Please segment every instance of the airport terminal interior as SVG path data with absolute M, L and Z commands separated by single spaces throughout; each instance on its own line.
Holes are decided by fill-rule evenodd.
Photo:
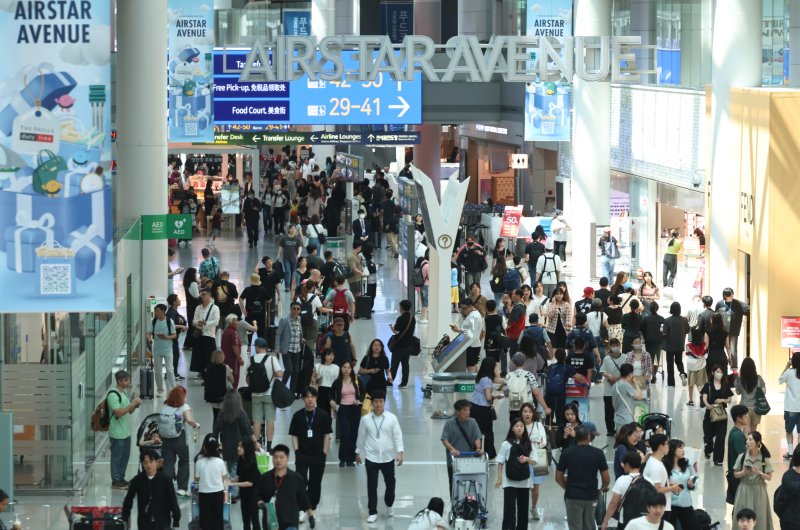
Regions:
M 638 529 L 800 529 L 800 326 L 796 298 L 800 219 L 800 0 L 0 0 L 0 465 L 0 530 L 112 529 L 324 529 L 581 530 L 615 528 L 614 507 L 633 487 L 615 472 L 630 440 L 615 435 L 642 426 L 645 479 L 659 487 L 642 502 Z M 509 465 L 517 413 L 529 400 L 542 430 L 526 462 Z M 344 318 L 356 365 L 364 391 L 357 400 L 333 383 L 349 354 L 334 317 Z M 325 430 L 308 407 L 308 391 L 350 407 L 332 421 L 326 458 L 318 455 Z M 270 398 L 251 388 L 259 375 L 257 350 L 287 368 L 270 386 Z M 240 418 L 241 464 L 216 425 L 217 415 Z M 669 439 L 667 485 L 652 477 L 663 451 L 648 442 Z M 398 418 L 388 441 L 379 404 L 382 372 L 393 376 L 385 385 L 385 410 Z M 587 442 L 598 470 L 609 470 L 570 483 L 589 466 Z M 310 476 L 283 475 L 282 445 L 289 446 L 288 467 Z M 516 357 L 527 375 L 521 391 L 513 374 Z M 396 479 L 394 501 L 383 496 L 391 469 Z M 221 440 L 226 463 L 205 457 Z M 274 435 L 251 431 L 274 416 Z M 244 473 L 253 478 L 252 488 L 229 486 Z M 190 463 L 170 470 L 175 450 Z M 322 365 L 330 332 L 333 365 Z M 378 338 L 387 357 L 369 353 Z M 177 412 L 182 393 L 191 414 Z M 482 370 L 498 361 L 494 379 Z M 219 463 L 225 480 L 208 471 Z M 531 476 L 511 479 L 520 466 Z

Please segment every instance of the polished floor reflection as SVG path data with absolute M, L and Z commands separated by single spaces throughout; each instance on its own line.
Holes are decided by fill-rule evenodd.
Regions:
M 412 359 L 411 367 L 414 384 L 405 389 L 390 389 L 386 408 L 399 416 L 403 430 L 406 452 L 404 465 L 397 470 L 397 498 L 394 518 L 385 518 L 385 508 L 379 504 L 380 519 L 373 525 L 367 525 L 366 475 L 363 467 L 339 468 L 336 461 L 329 462 L 324 476 L 322 501 L 318 509 L 317 528 L 326 529 L 374 528 L 379 529 L 405 529 L 416 512 L 424 507 L 431 496 L 447 497 L 448 484 L 444 450 L 440 441 L 443 421 L 431 419 L 432 401 L 423 397 L 422 382 L 424 375 L 431 370 L 430 363 L 422 357 Z M 90 486 L 82 498 L 68 499 L 61 497 L 21 497 L 18 509 L 24 527 L 39 530 L 67 528 L 62 509 L 65 502 L 93 505 L 121 505 L 125 493 L 110 489 L 108 456 L 106 452 L 95 464 Z M 385 341 L 390 335 L 389 324 L 394 322 L 398 303 L 405 289 L 397 279 L 397 262 L 381 250 L 376 260 L 386 265 L 379 269 L 378 296 L 373 320 L 357 320 L 351 328 L 360 355 L 364 354 L 370 340 L 377 336 Z M 702 448 L 702 410 L 685 406 L 686 394 L 682 388 L 667 389 L 660 377 L 653 390 L 652 410 L 669 414 L 673 419 L 673 436 L 682 439 L 690 448 Z M 229 234 L 218 241 L 215 250 L 222 262 L 222 267 L 232 270 L 232 280 L 241 288 L 262 255 L 276 256 L 275 248 L 270 239 L 257 249 L 248 249 L 246 238 Z M 715 467 L 709 462 L 701 461 L 699 467 L 700 485 L 694 496 L 695 507 L 704 507 L 715 521 L 726 519 L 730 525 L 730 507 L 725 505 L 723 468 Z M 788 465 L 778 456 L 784 452 L 782 412 L 782 394 L 768 392 L 773 408 L 771 414 L 762 420 L 761 428 L 766 444 L 771 450 L 776 471 L 770 486 L 770 499 Z M 567 527 L 562 492 L 551 476 L 542 487 L 539 505 L 541 520 L 528 522 L 531 529 L 562 529 Z M 202 388 L 197 380 L 188 380 L 189 402 L 200 425 L 211 425 L 211 411 L 203 400 Z M 499 529 L 502 513 L 502 491 L 491 490 L 488 503 L 489 515 L 488 528 Z M 178 249 L 181 267 L 196 266 L 205 238 L 197 237 L 191 247 Z M 589 416 L 598 426 L 603 427 L 602 387 L 592 389 Z M 287 434 L 291 411 L 278 412 L 275 442 L 291 443 Z M 495 434 L 498 446 L 508 427 L 505 404 L 501 404 L 495 424 Z M 605 448 L 609 461 L 613 459 L 612 439 L 604 436 L 594 440 L 594 445 Z M 142 417 L 156 409 L 156 403 L 148 402 L 133 416 L 133 425 L 138 425 Z M 242 528 L 239 506 L 235 505 L 232 511 L 232 528 Z M 180 528 L 188 528 L 189 500 L 181 500 L 184 515 Z M 583 281 L 570 282 L 571 292 L 580 292 L 585 285 Z M 137 462 L 135 453 L 129 466 L 129 478 L 136 472 Z M 494 483 L 496 468 L 490 467 L 490 484 Z M 778 390 L 777 382 L 767 381 L 770 390 Z M 189 444 L 192 454 L 197 453 L 197 444 Z M 176 280 L 176 292 L 183 295 L 180 283 Z M 8 514 L 3 514 L 4 521 L 9 521 Z M 488 277 L 484 281 L 488 293 Z

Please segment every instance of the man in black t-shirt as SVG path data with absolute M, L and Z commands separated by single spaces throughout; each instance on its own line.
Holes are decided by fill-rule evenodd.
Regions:
M 602 491 L 608 491 L 610 481 L 606 459 L 603 451 L 590 445 L 591 439 L 591 432 L 586 423 L 575 428 L 575 435 L 576 445 L 563 451 L 557 465 L 556 481 L 565 491 L 564 496 L 568 521 L 567 528 L 585 530 L 595 528 L 594 519 L 594 513 L 598 498 L 597 477 L 599 472 L 602 480 Z
M 268 301 L 268 291 L 262 285 L 261 279 L 259 273 L 253 273 L 250 277 L 250 286 L 244 289 L 240 297 L 240 305 L 243 312 L 243 317 L 249 322 L 258 321 L 257 332 L 259 337 L 266 338 L 265 334 L 266 328 L 265 324 L 266 320 L 266 309 Z
M 312 509 L 316 509 L 321 495 L 321 484 L 325 468 L 326 459 L 330 446 L 331 418 L 324 410 L 317 408 L 317 392 L 315 388 L 309 387 L 304 390 L 302 395 L 305 407 L 294 414 L 290 424 L 289 433 L 292 438 L 292 444 L 296 454 L 296 471 L 306 480 L 308 495 Z
M 573 342 L 574 352 L 567 357 L 567 364 L 569 364 L 575 368 L 576 372 L 586 377 L 589 381 L 593 381 L 594 371 L 594 363 L 592 354 L 589 352 L 585 352 L 585 340 L 581 337 L 576 337 Z
M 608 302 L 611 292 L 608 288 L 609 283 L 609 279 L 606 277 L 601 277 L 599 281 L 600 289 L 594 290 L 594 297 L 598 299 L 602 300 L 604 309 L 608 307 Z
M 545 246 L 541 241 L 533 240 L 526 245 L 524 252 L 527 260 L 530 278 L 535 279 L 537 276 L 536 268 L 539 257 L 545 253 Z
M 575 314 L 579 313 L 588 314 L 592 309 L 592 302 L 595 297 L 595 290 L 591 287 L 586 287 L 583 291 L 583 298 L 574 303 L 575 309 Z
M 333 258 L 333 252 L 328 250 L 324 254 L 325 262 L 320 271 L 322 275 L 322 290 L 323 294 L 327 294 L 327 292 L 332 286 L 335 275 L 334 268 L 335 270 L 336 263 Z

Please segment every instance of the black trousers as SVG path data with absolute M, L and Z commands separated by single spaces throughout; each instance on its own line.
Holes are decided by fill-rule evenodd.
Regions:
M 341 405 L 338 410 L 339 442 L 339 462 L 355 462 L 355 454 L 356 444 L 361 416 L 361 405 Z
M 310 385 L 314 367 L 314 353 L 310 348 L 306 347 L 299 355 L 301 362 L 299 375 L 297 392 L 302 392 Z
M 300 352 L 289 352 L 283 356 L 285 370 L 282 380 L 285 385 L 291 379 L 289 386 L 290 390 L 294 393 L 299 393 L 300 391 L 299 387 L 300 363 Z
M 246 226 L 248 238 L 248 243 L 257 243 L 259 235 L 259 226 L 258 219 L 246 221 Z
M 665 254 L 663 258 L 663 283 L 664 287 L 673 287 L 674 281 L 677 271 L 677 255 L 673 254 Z
M 254 487 L 245 488 L 243 487 L 239 488 L 240 495 L 242 522 L 244 530 L 261 530 L 258 503 L 258 497 Z
M 177 489 L 182 490 L 188 490 L 190 471 L 189 449 L 186 438 L 187 434 L 184 429 L 177 438 L 162 438 L 162 455 L 164 459 L 163 471 L 166 476 L 177 479 Z M 176 460 L 177 462 L 177 476 L 175 472 Z
M 470 417 L 476 420 L 481 432 L 485 438 L 484 443 L 484 450 L 490 459 L 494 459 L 496 456 L 496 451 L 494 441 L 493 426 L 493 422 L 490 415 L 489 407 L 485 406 L 477 405 L 473 403 L 470 410 Z
M 606 428 L 607 433 L 615 432 L 615 426 L 614 417 L 615 413 L 613 405 L 612 396 L 603 396 L 604 404 L 604 417 Z
M 374 304 L 377 292 L 377 283 L 372 284 L 368 283 L 367 286 L 367 293 L 365 294 L 371 298 L 370 303 L 371 310 L 373 307 L 374 309 Z
M 504 487 L 502 530 L 527 530 L 528 526 L 528 515 L 530 495 L 530 490 L 527 488 L 520 488 Z
M 262 217 L 265 233 L 265 237 L 269 231 L 272 224 L 271 206 L 262 206 Z
M 545 400 L 549 408 L 551 408 L 553 417 L 552 424 L 560 424 L 564 422 L 564 412 L 566 400 L 566 395 L 563 393 L 552 393 L 548 392 L 545 396 Z
M 377 514 L 377 501 L 378 473 L 382 474 L 385 482 L 385 488 L 384 501 L 387 507 L 392 507 L 395 499 L 395 487 L 396 483 L 395 474 L 395 464 L 394 460 L 384 463 L 376 463 L 366 459 L 365 464 L 367 475 L 368 501 L 368 511 L 370 515 Z
M 402 380 L 400 384 L 402 386 L 406 386 L 409 378 L 409 369 L 410 347 L 398 347 L 395 352 L 392 352 L 391 369 L 392 379 L 396 380 L 397 373 L 400 366 L 402 366 Z
M 285 221 L 285 207 L 273 207 L 273 212 L 274 232 L 276 235 L 285 233 L 284 227 Z
M 668 386 L 674 386 L 675 384 L 673 363 L 678 369 L 679 374 L 685 374 L 683 363 L 683 351 L 666 351 L 667 375 L 667 382 Z
M 728 421 L 711 422 L 709 413 L 706 411 L 703 422 L 704 442 L 704 452 L 707 454 L 713 454 L 713 461 L 718 463 L 723 462 L 724 457 L 727 426 Z
M 679 521 L 682 530 L 701 530 L 695 517 L 695 513 L 693 507 L 681 507 L 672 505 L 671 512 L 665 512 L 665 515 L 669 515 L 670 521 L 673 526 L 676 528 Z
M 174 374 L 177 379 L 178 373 L 179 362 L 180 354 L 180 349 L 177 338 L 172 341 L 173 353 L 173 362 Z
M 567 241 L 553 241 L 554 249 L 554 254 L 558 255 L 563 263 L 566 259 L 566 251 Z
M 204 530 L 224 530 L 223 510 L 224 500 L 224 491 L 208 493 L 199 493 L 199 517 L 200 527 Z
M 326 457 L 324 454 L 316 455 L 307 455 L 300 453 L 296 453 L 296 471 L 303 477 L 306 482 L 308 494 L 312 509 L 315 509 L 319 503 L 321 495 L 321 485 L 325 468 Z

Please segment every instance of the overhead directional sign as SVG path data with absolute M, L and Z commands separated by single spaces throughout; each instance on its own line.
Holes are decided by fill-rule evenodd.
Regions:
M 245 67 L 249 49 L 215 49 L 214 62 L 214 99 L 215 125 L 255 125 L 278 124 L 305 125 L 362 124 L 421 124 L 422 88 L 421 73 L 417 71 L 413 81 L 396 82 L 391 80 L 387 73 L 380 72 L 374 81 L 358 82 L 345 80 L 333 81 L 310 81 L 306 75 L 295 81 L 287 82 L 239 82 L 240 71 Z M 358 51 L 342 51 L 343 68 L 358 68 Z M 322 71 L 334 71 L 335 65 L 329 61 L 323 66 Z
M 215 136 L 215 145 L 253 145 L 276 144 L 321 145 L 411 145 L 420 144 L 420 132 L 266 132 L 262 133 L 256 132 L 227 132 L 223 133 L 217 132 Z

